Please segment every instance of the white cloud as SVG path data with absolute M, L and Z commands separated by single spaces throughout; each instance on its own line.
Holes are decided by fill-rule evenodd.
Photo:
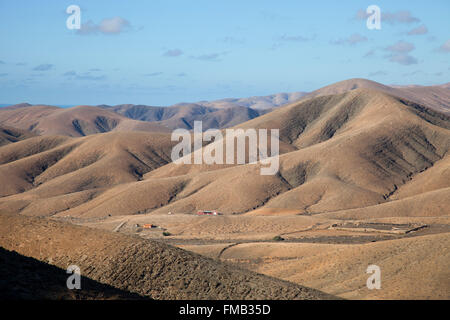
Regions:
M 86 80 L 95 80 L 93 81 L 101 80 L 105 80 L 107 76 L 103 75 L 92 75 L 91 72 L 78 73 L 74 71 L 68 71 L 63 74 L 64 77 L 68 77 L 69 79 Z
M 100 33 L 105 34 L 116 35 L 122 33 L 130 28 L 130 23 L 126 19 L 119 17 L 110 18 L 104 19 L 98 25 L 90 20 L 80 26 L 82 27 L 78 31 L 77 29 L 77 34 L 83 35 L 87 35 Z
M 183 51 L 179 49 L 172 49 L 170 50 L 166 50 L 168 51 L 164 52 L 163 56 L 170 57 L 177 57 L 182 55 L 183 53 Z
M 365 53 L 363 57 L 365 58 L 374 56 L 376 52 L 376 49 L 373 49 L 369 50 L 369 51 Z
M 398 23 L 403 24 L 409 24 L 413 23 L 420 22 L 420 19 L 416 17 L 412 16 L 411 12 L 407 10 L 402 10 L 395 12 L 391 13 L 391 12 L 381 10 L 381 21 L 393 25 Z M 367 14 L 365 10 L 361 9 L 359 9 L 354 17 L 358 20 L 365 20 L 370 15 L 368 14 Z
M 33 71 L 47 71 L 53 68 L 53 64 L 43 64 L 39 65 L 34 68 L 33 67 Z
M 438 48 L 438 51 L 446 53 L 449 53 L 450 51 L 450 39 L 448 40 L 442 45 Z
M 406 53 L 411 51 L 415 49 L 415 48 L 414 44 L 407 42 L 403 41 L 399 41 L 396 43 L 386 48 L 387 51 L 389 51 L 397 53 Z
M 229 53 L 225 51 L 226 52 L 220 52 L 205 54 L 200 55 L 196 56 L 191 56 L 191 58 L 199 60 L 208 61 L 219 61 L 219 59 L 220 57 L 225 55 Z
M 144 74 L 144 76 L 149 77 L 153 77 L 158 76 L 163 74 L 163 72 L 152 72 L 154 73 L 150 73 Z
M 220 39 L 219 40 L 219 41 L 230 44 L 234 45 L 237 44 L 243 44 L 245 43 L 245 39 L 241 38 L 236 38 L 231 36 L 227 36 Z
M 387 73 L 383 71 L 380 70 L 380 71 L 373 72 L 369 73 L 369 77 L 382 76 L 388 75 L 387 74 Z
M 399 11 L 394 13 L 386 12 L 381 12 L 381 20 L 385 22 L 393 24 L 398 23 L 404 23 L 408 24 L 411 23 L 420 22 L 420 19 L 416 18 L 411 15 L 410 11 L 404 10 L 403 11 Z
M 428 33 L 428 28 L 424 25 L 422 25 L 418 27 L 411 30 L 406 34 L 410 35 L 423 35 Z
M 389 61 L 397 63 L 404 65 L 408 65 L 417 64 L 417 59 L 414 57 L 410 55 L 406 54 L 394 54 L 389 56 Z
M 359 34 L 355 33 L 348 37 L 348 38 L 331 41 L 332 44 L 339 45 L 344 45 L 348 44 L 349 45 L 353 45 L 357 44 L 361 42 L 364 42 L 368 40 L 367 37 L 363 36 Z
M 285 34 L 277 38 L 277 40 L 281 41 L 296 42 L 305 42 L 313 40 L 315 37 L 316 36 L 306 37 L 301 35 L 289 36 Z
M 102 20 L 99 26 L 99 31 L 106 34 L 118 34 L 122 32 L 128 27 L 129 27 L 129 22 L 126 20 L 120 17 L 114 17 L 114 18 Z
M 398 41 L 398 42 L 392 45 L 385 48 L 385 50 L 390 52 L 392 53 L 384 57 L 389 59 L 389 61 L 397 63 L 404 65 L 408 65 L 417 64 L 418 62 L 416 58 L 408 54 L 410 52 L 414 50 L 415 48 L 414 44 L 408 42 L 402 41 Z

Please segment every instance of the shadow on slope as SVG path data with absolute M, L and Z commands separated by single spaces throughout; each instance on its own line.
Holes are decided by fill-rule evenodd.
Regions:
M 85 277 L 81 277 L 81 289 L 77 290 L 69 290 L 66 285 L 67 278 L 70 276 L 65 270 L 54 266 L 0 247 L 0 300 L 89 300 L 93 299 L 97 300 L 124 299 L 146 299 L 137 294 L 127 292 L 98 282 Z

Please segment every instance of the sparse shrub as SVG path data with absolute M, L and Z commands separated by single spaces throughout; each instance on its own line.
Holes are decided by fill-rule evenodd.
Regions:
M 165 231 L 161 234 L 164 236 L 169 236 L 172 234 L 169 232 Z
M 273 240 L 276 241 L 284 241 L 285 239 L 278 235 L 274 237 Z

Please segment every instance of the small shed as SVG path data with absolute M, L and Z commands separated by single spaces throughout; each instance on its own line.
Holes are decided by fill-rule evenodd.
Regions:
M 219 213 L 215 210 L 199 210 L 198 212 L 197 210 L 197 215 L 220 215 L 220 213 Z

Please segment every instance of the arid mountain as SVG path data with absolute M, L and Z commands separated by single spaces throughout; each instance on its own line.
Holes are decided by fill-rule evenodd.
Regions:
M 0 108 L 0 125 L 5 125 L 29 131 L 41 135 L 62 135 L 75 137 L 84 136 L 92 134 L 113 131 L 139 131 L 162 132 L 169 132 L 169 129 L 157 124 L 133 120 L 120 115 L 114 112 L 95 107 L 85 106 L 80 106 L 66 109 L 52 106 L 26 106 Z
M 212 107 L 208 107 L 197 104 L 185 104 L 166 107 L 156 107 L 141 105 L 120 105 L 111 107 L 109 106 L 99 106 L 118 113 L 129 118 L 143 121 L 154 122 L 171 129 L 183 128 L 188 130 L 192 129 L 195 121 L 203 121 L 203 131 L 212 128 L 227 128 L 257 117 L 269 111 L 270 110 L 258 110 L 242 106 L 230 106 L 229 108 L 223 109 Z
M 10 105 L 2 105 L 2 108 L 5 109 L 16 109 L 26 107 L 32 106 L 31 104 L 27 103 L 18 103 L 20 104 Z
M 145 136 L 124 134 L 110 134 L 67 140 L 57 145 L 53 142 L 41 152 L 31 155 L 24 153 L 34 141 L 30 139 L 2 148 L 0 174 L 13 183 L 3 187 L 2 194 L 11 196 L 0 199 L 0 208 L 12 212 L 19 210 L 28 214 L 51 215 L 96 216 L 172 212 L 190 213 L 203 208 L 216 209 L 226 214 L 247 212 L 260 207 L 294 209 L 306 214 L 314 214 L 372 206 L 388 202 L 397 196 L 396 192 L 417 176 L 424 175 L 428 169 L 445 161 L 450 147 L 450 121 L 448 117 L 425 107 L 373 90 L 357 89 L 347 93 L 309 99 L 279 109 L 238 126 L 242 128 L 280 128 L 280 141 L 292 148 L 280 156 L 280 172 L 273 176 L 260 176 L 260 163 L 234 166 L 180 165 L 169 163 L 171 145 L 168 136 L 160 135 L 156 141 L 153 134 L 148 135 L 149 144 L 138 143 Z M 448 186 L 441 172 L 437 169 L 429 172 L 439 183 L 423 185 L 421 194 Z M 154 148 L 155 140 L 165 156 L 149 153 L 147 148 Z M 434 215 L 446 214 L 444 208 L 436 205 Z M 135 149 L 131 154 L 140 156 L 131 156 L 129 150 L 132 144 Z M 18 154 L 24 154 L 23 158 L 15 160 Z
M 365 79 L 359 78 L 355 78 L 337 82 L 326 86 L 311 92 L 305 95 L 304 99 L 308 98 L 312 98 L 322 96 L 339 94 L 351 91 L 357 89 L 371 89 L 380 91 L 388 93 L 392 93 L 393 89 L 390 87 L 377 82 Z
M 348 92 L 359 88 L 372 89 L 422 105 L 445 114 L 450 114 L 450 90 L 447 85 L 433 86 L 388 86 L 365 79 L 349 79 L 325 87 L 309 93 L 300 92 L 275 94 L 270 96 L 203 101 L 196 103 L 182 103 L 167 107 L 159 107 L 127 104 L 114 106 L 102 105 L 96 107 L 80 106 L 65 109 L 51 106 L 32 106 L 26 103 L 0 108 L 0 124 L 30 131 L 37 134 L 46 135 L 53 135 L 82 136 L 98 133 L 113 131 L 158 131 L 167 132 L 176 128 L 192 129 L 195 121 L 202 121 L 204 130 L 215 128 L 223 129 L 235 126 L 258 117 L 284 105 L 317 97 Z
M 0 147 L 0 180 L 7 182 L 0 185 L 0 246 L 64 268 L 67 263 L 77 261 L 87 268 L 87 275 L 90 279 L 128 291 L 156 298 L 198 298 L 213 297 L 217 298 L 290 297 L 303 298 L 290 289 L 292 284 L 268 283 L 269 291 L 252 284 L 265 278 L 249 276 L 229 267 L 221 286 L 210 288 L 216 271 L 226 267 L 215 261 L 142 239 L 155 239 L 216 259 L 238 264 L 245 268 L 346 298 L 448 298 L 448 255 L 444 251 L 450 232 L 448 213 L 450 205 L 450 116 L 437 107 L 449 108 L 450 98 L 434 87 L 393 88 L 362 80 L 349 80 L 318 90 L 315 94 L 234 126 L 235 129 L 280 129 L 279 173 L 267 176 L 259 174 L 262 163 L 218 165 L 172 164 L 170 132 L 108 132 L 80 137 L 46 135 L 32 137 Z M 3 111 L 9 120 L 28 126 L 37 122 L 40 130 L 50 127 L 46 119 L 62 119 L 60 129 L 68 127 L 59 108 L 22 106 Z M 365 268 L 371 264 L 381 265 L 387 291 L 367 291 L 365 285 Z M 167 270 L 157 267 L 149 271 L 162 277 L 135 278 L 135 274 L 147 274 L 142 267 L 155 256 L 172 267 Z M 113 119 L 134 121 L 111 110 L 92 108 L 75 108 L 67 113 L 83 120 L 77 111 L 105 112 Z M 49 234 L 42 257 L 33 241 L 20 245 L 25 237 L 31 238 Z M 196 210 L 218 210 L 223 216 L 196 216 Z M 69 256 L 66 251 L 72 238 L 83 239 Z M 232 107 L 217 110 L 234 119 Z M 181 282 L 180 269 L 187 270 L 189 282 Z M 155 125 L 165 121 L 179 121 L 167 113 Z M 416 283 L 412 280 L 419 270 L 427 270 Z M 139 112 L 139 108 L 123 107 L 122 111 Z M 54 220 L 68 221 L 84 227 L 58 223 Z M 189 116 L 191 108 L 176 111 Z M 213 147 L 222 144 L 220 139 L 207 145 Z M 101 232 L 93 231 L 85 226 L 106 230 Z M 22 226 L 29 225 L 36 233 L 32 233 Z M 200 276 L 194 270 L 209 270 Z M 156 228 L 143 229 L 149 223 Z M 118 244 L 106 250 L 110 243 Z M 119 259 L 119 252 L 127 255 Z
M 360 88 L 371 89 L 377 90 L 400 98 L 406 99 L 413 102 L 427 106 L 427 107 L 443 113 L 450 114 L 450 91 L 448 84 L 433 86 L 400 86 L 396 87 L 392 86 L 388 86 L 369 80 L 355 78 L 357 79 L 352 79 L 341 81 L 319 89 L 305 95 L 303 99 L 327 95 L 337 94 L 346 92 Z
M 211 101 L 204 101 L 198 102 L 195 104 L 207 107 L 219 108 L 242 107 L 246 107 L 257 110 L 262 110 L 275 108 L 283 105 L 297 101 L 307 94 L 306 92 L 294 92 L 290 93 L 279 93 L 271 95 L 265 96 L 257 96 L 246 98 L 230 98 Z
M 449 132 L 449 119 L 441 114 L 414 105 L 410 106 L 391 96 L 371 90 L 360 89 L 344 94 L 316 98 L 285 107 L 240 125 L 244 128 L 280 128 L 280 139 L 298 149 L 281 155 L 279 176 L 259 176 L 259 165 L 248 165 L 226 168 L 191 165 L 180 166 L 172 163 L 146 174 L 145 180 L 138 188 L 142 194 L 153 192 L 155 183 L 161 179 L 170 179 L 174 185 L 183 186 L 182 191 L 172 197 L 169 205 L 155 211 L 193 212 L 206 206 L 227 213 L 242 213 L 261 206 L 296 209 L 309 214 L 368 206 L 388 202 L 397 189 L 418 174 L 437 163 L 446 156 L 450 145 Z M 86 206 L 84 210 L 100 215 L 98 205 L 93 210 Z M 132 204 L 130 213 L 144 209 Z M 435 207 L 436 213 L 445 214 L 442 207 Z M 142 198 L 143 208 L 152 204 Z M 113 199 L 114 190 L 110 190 L 107 197 Z M 92 202 L 102 201 L 100 197 Z M 108 204 L 111 209 L 115 204 Z
M 280 93 L 267 96 L 261 96 L 246 98 L 233 98 L 210 101 L 203 101 L 195 103 L 181 103 L 166 107 L 158 107 L 142 105 L 135 105 L 129 104 L 113 106 L 102 105 L 98 106 L 110 110 L 111 110 L 132 119 L 144 121 L 156 122 L 171 129 L 181 128 L 192 129 L 194 120 L 202 121 L 204 130 L 212 128 L 226 128 L 234 126 L 257 117 L 270 111 L 279 106 L 296 101 L 302 97 L 307 93 L 301 92 L 295 92 L 293 93 Z

